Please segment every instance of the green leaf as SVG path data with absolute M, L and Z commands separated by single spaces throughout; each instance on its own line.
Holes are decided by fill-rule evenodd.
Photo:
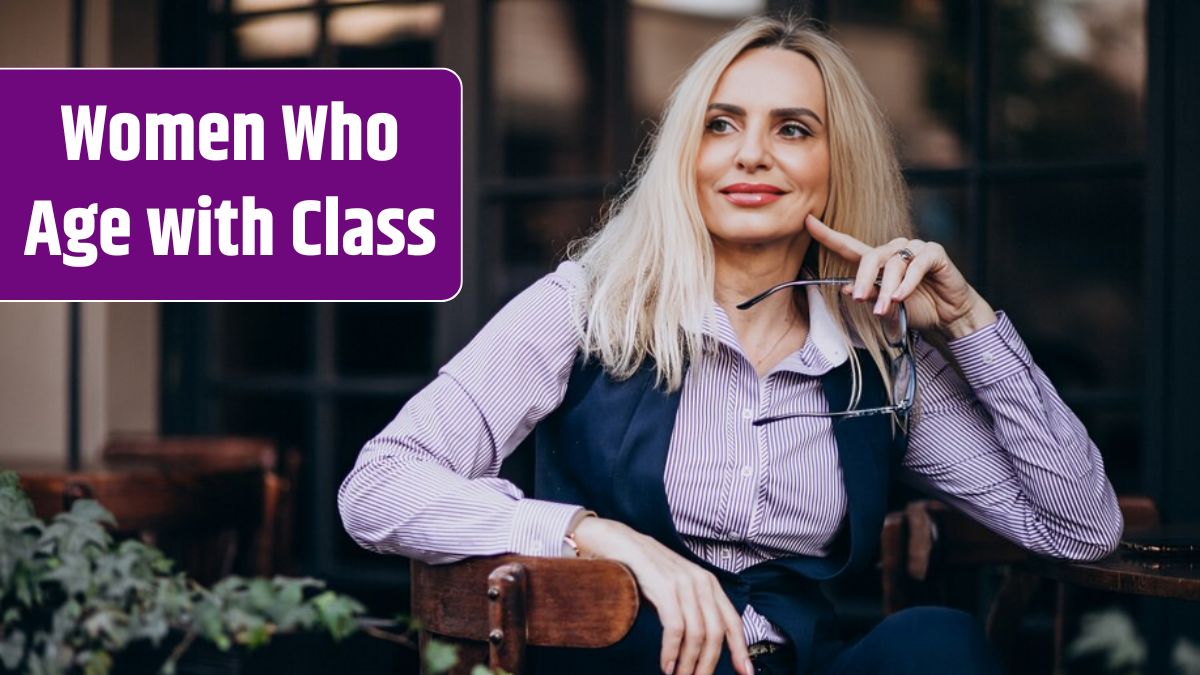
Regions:
M 107 675 L 111 670 L 113 663 L 111 655 L 105 651 L 96 651 L 91 653 L 84 666 L 84 675 Z
M 322 629 L 338 640 L 354 632 L 365 609 L 354 599 L 328 591 L 320 580 L 307 578 L 244 579 L 230 576 L 207 590 L 179 572 L 171 573 L 173 563 L 157 549 L 132 539 L 114 544 L 105 526 L 114 523 L 111 514 L 93 500 L 79 500 L 48 524 L 35 517 L 13 473 L 0 473 L 0 666 L 36 675 L 106 675 L 113 667 L 112 653 L 135 641 L 150 640 L 157 644 L 173 628 L 208 640 L 225 651 L 237 643 L 257 648 L 278 632 Z M 433 661 L 439 666 L 455 660 L 454 648 L 446 644 L 440 655 L 434 646 Z M 161 671 L 171 673 L 175 664 L 166 663 Z
M 13 630 L 0 641 L 0 661 L 6 670 L 15 670 L 25 652 L 27 637 L 25 632 L 20 630 Z
M 116 526 L 116 521 L 112 514 L 95 500 L 89 499 L 80 499 L 73 502 L 68 516 L 79 521 Z
M 312 600 L 317 610 L 318 616 L 322 624 L 330 633 L 335 640 L 339 640 L 354 632 L 358 628 L 354 618 L 366 610 L 358 601 L 339 595 L 331 591 L 325 591 Z
M 454 645 L 431 638 L 427 643 L 422 656 L 428 671 L 433 675 L 439 675 L 448 671 L 458 663 L 457 649 Z

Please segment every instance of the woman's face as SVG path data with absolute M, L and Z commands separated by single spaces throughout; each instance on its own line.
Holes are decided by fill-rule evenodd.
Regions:
M 761 48 L 745 52 L 732 62 L 721 77 L 707 106 L 704 133 L 698 156 L 696 174 L 701 213 L 711 235 L 719 242 L 734 244 L 764 244 L 791 239 L 804 230 L 805 215 L 822 216 L 828 199 L 830 169 L 826 103 L 822 77 L 815 63 L 803 55 L 785 49 Z

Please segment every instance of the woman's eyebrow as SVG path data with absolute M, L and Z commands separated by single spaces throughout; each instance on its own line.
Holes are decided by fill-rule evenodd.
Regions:
M 770 111 L 770 115 L 775 118 L 783 118 L 810 117 L 823 126 L 823 122 L 817 114 L 810 109 L 803 107 L 789 107 L 787 108 L 778 108 Z M 708 105 L 707 110 L 716 110 L 739 116 L 745 116 L 746 112 L 744 108 L 735 105 L 722 103 L 713 103 Z

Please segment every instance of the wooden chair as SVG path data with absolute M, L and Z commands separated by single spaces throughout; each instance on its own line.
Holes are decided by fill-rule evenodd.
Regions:
M 633 574 L 623 565 L 610 561 L 508 555 L 474 559 L 447 565 L 430 565 L 414 561 L 411 568 L 412 614 L 421 626 L 420 641 L 422 651 L 432 637 L 458 647 L 459 661 L 450 675 L 467 675 L 473 666 L 483 664 L 518 675 L 527 674 L 525 650 L 528 645 L 585 648 L 598 648 L 616 644 L 630 629 L 638 612 L 639 594 Z
M 293 448 L 279 454 L 273 440 L 253 437 L 119 435 L 111 438 L 102 451 L 104 461 L 118 463 L 131 462 L 178 468 L 190 467 L 202 470 L 246 469 L 259 471 L 262 482 L 258 525 L 240 545 L 251 551 L 248 565 L 243 565 L 241 571 L 258 575 L 289 573 L 294 570 L 292 551 L 295 511 L 295 497 L 300 467 L 300 453 Z
M 134 537 L 160 548 L 193 578 L 207 585 L 241 568 L 240 542 L 251 540 L 259 526 L 263 481 L 259 470 L 242 468 L 207 470 L 184 467 L 141 466 L 91 468 L 73 472 L 61 470 L 18 471 L 22 485 L 32 502 L 37 516 L 48 519 L 67 509 L 78 499 L 94 499 L 112 513 L 117 523 L 113 535 L 119 538 Z
M 1012 654 L 1017 647 L 1021 620 L 1042 579 L 1021 564 L 1032 555 L 990 531 L 967 516 L 937 501 L 913 502 L 904 512 L 893 512 L 886 517 L 881 537 L 881 567 L 884 614 L 890 614 L 916 604 L 962 605 L 954 597 L 977 593 L 979 574 L 986 567 L 1001 567 L 1002 580 L 987 609 L 986 632 L 1001 654 Z M 1118 499 L 1128 533 L 1159 525 L 1159 513 L 1153 500 L 1140 496 L 1123 496 Z M 1061 662 L 1063 642 L 1066 590 L 1059 586 L 1055 622 L 1055 660 Z M 936 543 L 930 546 L 927 534 L 931 522 L 937 529 Z

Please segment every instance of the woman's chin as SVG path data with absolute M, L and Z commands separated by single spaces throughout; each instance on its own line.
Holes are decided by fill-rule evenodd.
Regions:
M 760 223 L 730 223 L 727 227 L 709 228 L 711 234 L 713 238 L 729 245 L 750 246 L 748 245 L 760 246 L 778 244 L 787 244 L 794 241 L 795 237 L 804 231 L 802 224 L 798 227 L 782 227 L 778 222 L 768 224 Z
M 750 233 L 740 232 L 723 236 L 713 233 L 713 237 L 716 242 L 727 247 L 765 247 L 788 246 L 794 241 L 796 233 Z

